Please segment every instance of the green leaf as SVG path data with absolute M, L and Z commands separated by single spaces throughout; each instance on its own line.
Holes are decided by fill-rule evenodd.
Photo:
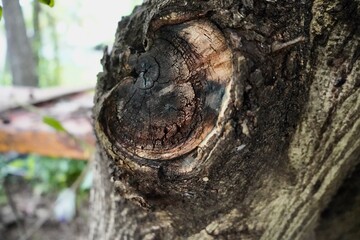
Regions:
M 0 21 L 2 17 L 2 7 L 0 5 Z
M 51 7 L 53 7 L 55 3 L 55 0 L 38 0 L 39 2 L 47 5 Z
M 44 116 L 42 120 L 43 120 L 43 122 L 51 127 L 57 131 L 62 132 L 66 132 L 66 130 L 60 122 L 56 119 L 48 116 Z

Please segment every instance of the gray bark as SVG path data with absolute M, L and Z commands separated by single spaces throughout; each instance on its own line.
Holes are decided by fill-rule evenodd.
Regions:
M 37 66 L 39 66 L 40 58 L 41 41 L 40 22 L 41 9 L 39 1 L 34 1 L 33 4 L 33 11 L 32 16 L 34 33 L 32 39 L 33 47 L 34 51 L 34 57 L 36 65 Z
M 3 0 L 3 12 L 5 24 L 7 42 L 8 54 L 8 60 L 9 58 L 13 85 L 22 86 L 38 86 L 38 79 L 36 71 L 36 66 L 34 57 L 29 40 L 26 34 L 26 31 L 23 14 L 18 0 Z
M 119 22 L 114 45 L 109 54 L 106 49 L 102 60 L 103 72 L 99 74 L 94 112 L 94 123 L 98 141 L 98 152 L 94 165 L 95 179 L 91 196 L 92 208 L 89 239 L 341 239 L 356 239 L 360 238 L 359 221 L 352 217 L 351 211 L 358 211 L 359 190 L 348 182 L 359 182 L 359 170 L 354 171 L 360 160 L 360 82 L 359 40 L 360 12 L 359 1 L 176 1 L 148 1 L 134 10 L 133 14 Z M 230 50 L 230 76 L 227 71 L 229 67 L 226 52 Z M 221 41 L 226 41 L 227 48 L 222 46 Z

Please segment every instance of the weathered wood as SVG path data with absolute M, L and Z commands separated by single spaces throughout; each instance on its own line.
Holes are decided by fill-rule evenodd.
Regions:
M 86 160 L 90 157 L 91 151 L 88 147 L 84 147 L 84 143 L 93 147 L 95 142 L 90 121 L 90 116 L 92 105 L 93 93 L 84 88 L 80 89 L 65 89 L 61 88 L 45 89 L 13 88 L 0 88 L 0 94 L 5 97 L 1 105 L 0 120 L 0 152 L 6 152 L 13 151 L 24 154 L 33 153 L 46 156 L 57 157 L 65 157 Z M 57 118 L 70 134 L 62 132 L 57 132 L 49 126 L 43 123 L 43 116 L 51 116 Z M 32 96 L 30 100 L 28 92 Z M 35 107 L 30 104 L 36 104 Z
M 18 153 L 27 154 L 36 154 L 44 156 L 54 157 L 58 158 L 62 157 L 83 160 L 88 160 L 91 155 L 91 151 L 86 149 L 82 146 L 75 140 L 64 133 L 59 133 L 48 131 L 18 131 L 6 130 L 0 129 L 0 152 L 4 152 L 2 153 L 13 151 Z M 88 135 L 86 139 L 83 135 L 80 139 L 87 142 L 89 145 L 93 145 L 94 143 L 93 139 Z
M 148 1 L 119 23 L 112 52 L 105 51 L 102 61 L 104 71 L 99 73 L 94 112 L 95 129 L 99 143 L 95 169 L 94 188 L 92 192 L 93 214 L 91 221 L 90 239 L 308 239 L 324 236 L 324 231 L 315 231 L 321 214 L 345 179 L 360 162 L 360 57 L 360 12 L 359 1 L 240 1 L 169 1 Z M 193 85 L 204 75 L 197 75 L 203 68 L 190 68 L 190 75 L 196 77 L 183 79 L 181 60 L 188 66 L 194 66 L 192 57 L 200 47 L 201 43 L 186 41 L 193 36 L 183 37 L 181 44 L 176 38 L 181 35 L 175 30 L 197 21 L 204 21 L 215 25 L 226 40 L 232 56 L 232 73 L 228 95 L 216 90 L 215 94 L 221 101 L 220 110 L 211 114 L 216 119 L 211 132 L 194 147 L 178 155 L 160 154 L 176 148 L 167 144 L 150 146 L 142 144 L 141 129 L 132 129 L 138 132 L 126 137 L 126 144 L 116 136 L 118 130 L 126 128 L 123 118 L 127 110 L 122 103 L 127 99 L 144 106 L 152 106 L 151 97 L 158 100 L 161 96 L 153 87 L 162 87 L 158 75 L 153 78 L 154 86 L 149 87 L 149 99 L 137 97 L 133 100 L 117 89 L 136 89 L 147 71 L 136 69 L 143 64 L 142 56 L 149 55 L 155 59 L 162 74 L 173 73 L 173 65 L 181 73 L 168 80 L 176 82 L 178 78 Z M 176 50 L 167 52 L 162 55 L 153 50 L 161 39 L 166 39 Z M 125 121 L 145 126 L 140 114 L 131 114 L 131 119 Z M 197 124 L 179 145 L 196 137 Z M 171 39 L 158 34 L 166 29 L 174 31 L 176 36 Z M 142 147 L 161 153 L 157 156 L 142 154 Z M 156 142 L 158 134 L 146 134 L 146 139 Z M 206 116 L 204 109 L 198 108 L 199 114 Z M 187 95 L 181 91 L 176 93 L 176 97 Z M 169 113 L 164 111 L 162 115 L 166 120 Z M 350 236 L 360 236 L 360 230 Z M 203 88 L 202 93 L 209 93 L 209 89 Z M 212 75 L 205 75 L 208 82 Z M 159 114 L 161 108 L 154 108 Z M 347 231 L 342 235 L 347 239 Z
M 0 105 L 0 112 L 4 112 L 18 108 L 24 107 L 22 106 L 39 104 L 57 100 L 58 99 L 76 94 L 94 90 L 93 87 L 86 86 L 84 87 L 52 87 L 46 88 L 24 87 L 16 87 L 0 86 L 0 94 L 1 98 Z

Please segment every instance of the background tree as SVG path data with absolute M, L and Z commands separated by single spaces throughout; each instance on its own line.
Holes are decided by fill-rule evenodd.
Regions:
M 119 23 L 113 48 L 109 54 L 106 50 L 102 61 L 104 71 L 99 74 L 94 112 L 96 133 L 99 141 L 98 152 L 94 168 L 95 174 L 92 204 L 90 239 L 339 239 L 356 239 L 360 238 L 359 219 L 350 217 L 359 214 L 359 190 L 351 182 L 358 183 L 360 146 L 359 45 L 360 8 L 359 1 L 338 0 L 332 1 L 166 1 L 147 1 Z
M 27 36 L 26 31 L 23 14 L 18 0 L 3 0 L 3 12 L 5 24 L 7 43 L 7 56 L 10 63 L 10 67 L 12 76 L 13 85 L 22 86 L 38 86 L 38 77 L 36 71 L 36 64 L 29 40 Z

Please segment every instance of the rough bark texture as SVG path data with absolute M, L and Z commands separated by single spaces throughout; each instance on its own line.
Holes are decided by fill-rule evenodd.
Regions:
M 360 150 L 360 73 L 360 29 L 360 12 L 359 1 L 338 0 L 332 1 L 166 1 L 148 1 L 136 8 L 131 16 L 123 18 L 118 27 L 114 46 L 109 54 L 106 49 L 102 62 L 104 71 L 99 74 L 94 112 L 95 129 L 98 139 L 98 155 L 94 164 L 95 178 L 91 199 L 93 214 L 91 221 L 90 239 L 326 239 L 340 237 L 344 239 L 359 239 L 360 233 L 356 219 L 341 221 L 352 216 L 348 209 L 359 211 L 357 207 L 359 192 L 349 181 L 359 182 L 359 170 L 350 175 L 359 162 Z M 217 74 L 227 68 L 228 60 L 220 56 L 229 48 L 230 54 L 230 78 L 225 73 Z M 205 32 L 200 36 L 193 36 L 200 31 L 183 30 L 200 23 Z M 224 40 L 227 46 L 217 48 L 216 42 Z M 209 46 L 213 52 L 207 54 L 202 46 Z
M 18 0 L 2 0 L 3 4 L 3 11 L 5 24 L 7 43 L 8 55 L 8 59 L 10 63 L 10 67 L 12 76 L 12 81 L 13 85 L 22 86 L 38 86 L 38 79 L 36 71 L 36 65 L 35 60 L 28 37 L 27 38 L 23 14 Z

